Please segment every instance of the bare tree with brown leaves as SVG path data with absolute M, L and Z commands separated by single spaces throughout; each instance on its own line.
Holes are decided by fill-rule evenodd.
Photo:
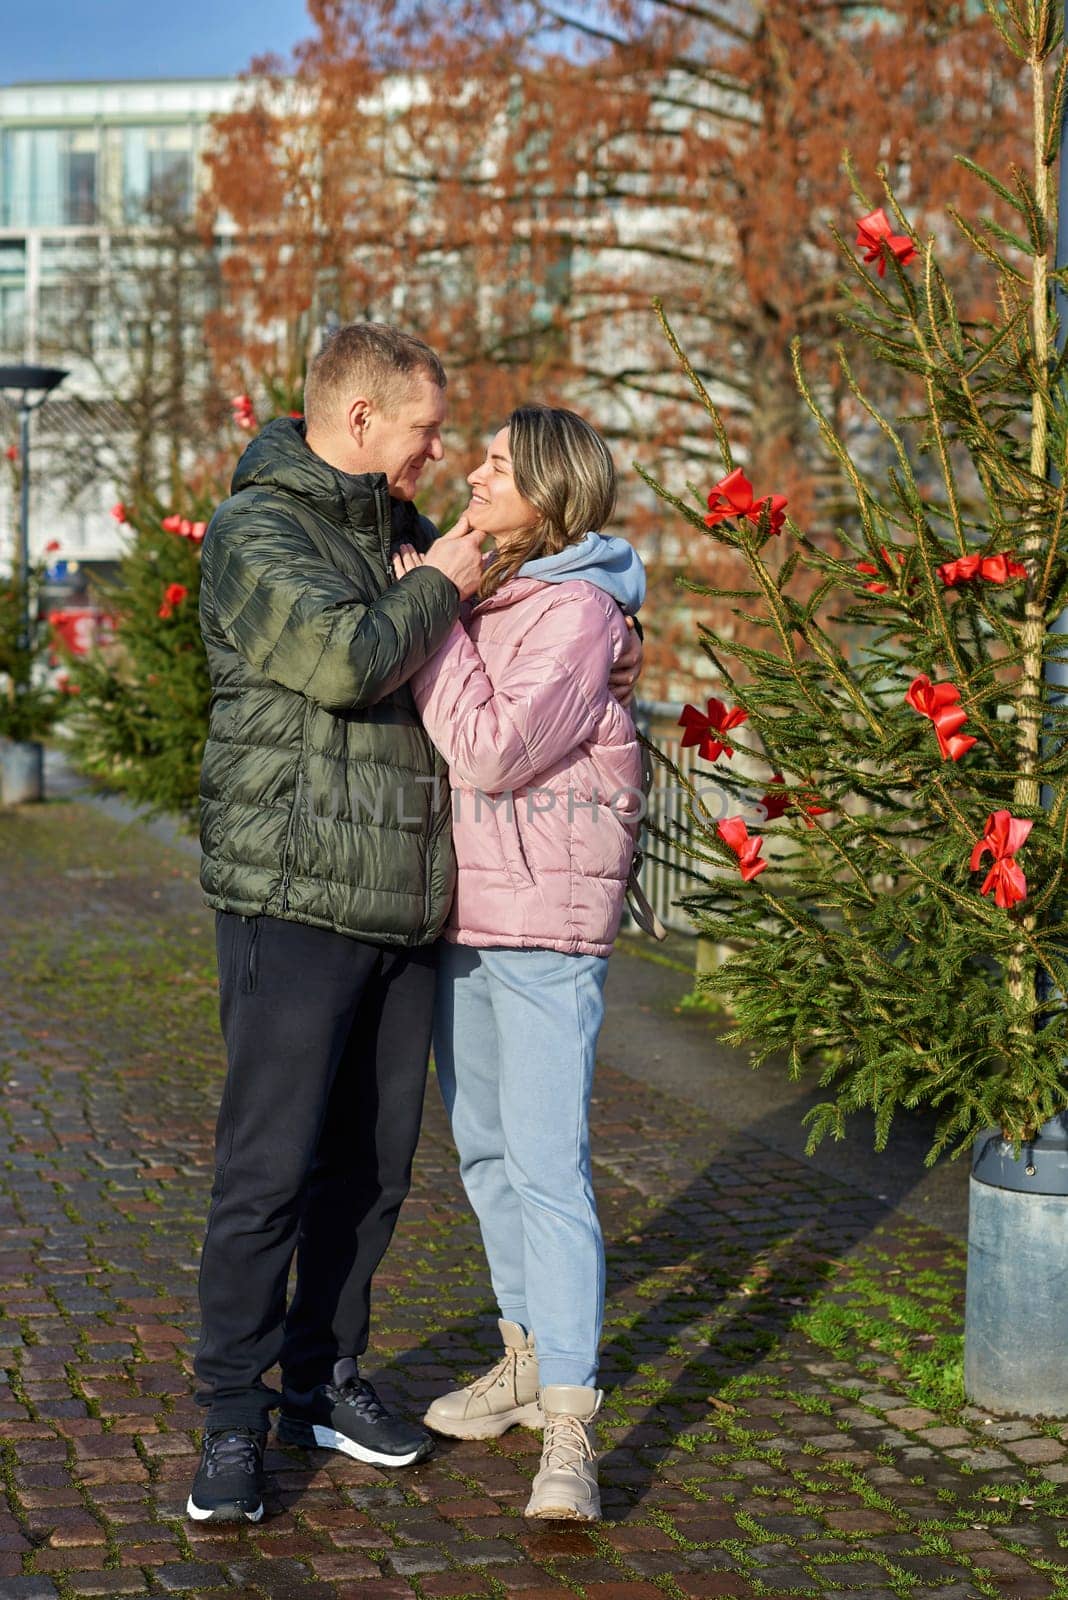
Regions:
M 372 315 L 413 326 L 447 355 L 458 468 L 516 401 L 531 394 L 585 410 L 616 439 L 622 460 L 636 456 L 670 482 L 716 458 L 700 411 L 679 374 L 650 307 L 656 293 L 726 416 L 755 482 L 788 495 L 792 512 L 828 538 L 833 534 L 837 482 L 819 454 L 791 373 L 790 340 L 801 334 L 818 367 L 812 376 L 845 434 L 865 427 L 833 356 L 842 309 L 828 219 L 845 229 L 860 212 L 842 167 L 844 147 L 878 205 L 877 167 L 884 166 L 919 228 L 949 236 L 948 203 L 972 201 L 970 175 L 949 152 L 979 159 L 1021 143 L 1015 79 L 992 44 L 985 15 L 947 0 L 894 0 L 881 7 L 793 0 L 746 6 L 707 0 L 465 0 L 446 9 L 414 0 L 309 0 L 314 36 L 298 51 L 293 75 L 264 62 L 251 77 L 248 103 L 219 124 L 210 199 L 235 220 L 239 239 L 224 265 L 231 301 L 214 328 L 215 348 L 242 388 L 264 375 L 296 384 L 323 322 Z M 626 497 L 627 516 L 662 585 L 649 666 L 671 666 L 675 570 L 700 568 L 706 555 L 659 538 L 644 490 Z M 731 584 L 719 551 L 717 581 Z

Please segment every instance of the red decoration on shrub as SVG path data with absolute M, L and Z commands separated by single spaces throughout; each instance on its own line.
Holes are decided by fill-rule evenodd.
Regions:
M 864 252 L 865 264 L 877 263 L 877 270 L 880 277 L 885 276 L 887 257 L 888 253 L 896 258 L 903 266 L 908 264 L 917 256 L 917 249 L 910 236 L 894 235 L 890 221 L 882 207 L 877 209 L 857 221 L 856 247 Z
M 175 582 L 168 585 L 164 593 L 164 602 L 172 606 L 176 606 L 182 603 L 188 596 L 188 586 Z
M 177 514 L 172 514 L 162 520 L 161 525 L 163 530 L 188 539 L 197 544 L 202 543 L 207 527 L 207 523 L 202 521 L 194 522 Z
M 764 821 L 770 821 L 779 820 L 791 806 L 791 795 L 784 789 L 776 792 L 768 792 L 763 795 L 759 804 L 764 813 Z M 783 783 L 783 774 L 775 773 L 772 778 L 772 782 L 778 784 Z
M 742 817 L 733 817 L 721 821 L 716 825 L 719 836 L 738 858 L 741 877 L 747 883 L 767 868 L 768 862 L 760 854 L 764 842 L 760 835 L 750 835 Z
M 956 686 L 949 682 L 933 685 L 927 675 L 923 674 L 914 679 L 904 698 L 913 709 L 933 722 L 942 758 L 956 761 L 977 742 L 976 737 L 959 734 L 959 730 L 967 720 L 967 713 L 959 706 L 960 694 Z
M 111 507 L 110 514 L 121 526 L 127 523 L 127 509 L 121 501 Z
M 678 720 L 679 725 L 685 730 L 681 743 L 682 749 L 697 745 L 699 758 L 708 761 L 715 761 L 722 752 L 730 759 L 733 755 L 733 748 L 715 735 L 723 734 L 747 720 L 748 714 L 745 710 L 735 707 L 730 709 L 718 698 L 713 697 L 708 700 L 706 712 L 702 713 L 694 706 L 687 704 Z
M 799 790 L 792 793 L 785 789 L 779 789 L 765 794 L 759 803 L 765 813 L 765 820 L 779 820 L 791 807 L 796 807 L 802 811 L 807 826 L 811 828 L 816 825 L 811 819 L 818 815 L 829 814 L 831 809 L 819 804 L 817 795 L 811 790 Z M 782 773 L 773 773 L 771 782 L 776 785 L 781 785 L 785 782 Z
M 869 562 L 861 561 L 856 564 L 856 570 L 861 574 L 877 576 L 880 568 Z M 889 584 L 882 582 L 870 582 L 863 586 L 865 590 L 878 594 L 882 594 L 888 592 Z
M 251 398 L 244 393 L 231 398 L 232 419 L 237 426 L 245 431 L 255 431 L 259 425 Z
M 713 487 L 708 497 L 709 512 L 704 519 L 707 527 L 713 527 L 723 520 L 744 516 L 758 528 L 765 509 L 770 508 L 769 532 L 778 535 L 784 524 L 787 501 L 781 494 L 754 499 L 752 486 L 741 468 L 736 468 Z
M 1026 569 L 1023 564 L 1005 553 L 992 556 L 982 557 L 975 555 L 965 556 L 939 566 L 938 575 L 947 588 L 954 587 L 960 583 L 978 579 L 1000 585 L 1026 577 Z
M 856 563 L 856 572 L 881 578 L 881 569 L 871 562 L 862 560 Z M 890 586 L 887 582 L 880 581 L 868 583 L 863 586 L 865 590 L 877 594 L 882 594 L 887 592 Z M 880 546 L 880 554 L 887 570 L 893 575 L 893 570 L 891 557 L 885 546 Z M 903 552 L 897 551 L 895 555 L 899 566 L 904 564 L 905 557 Z
M 1025 842 L 1033 826 L 1031 821 L 1012 817 L 1006 809 L 989 814 L 982 838 L 976 842 L 971 854 L 969 865 L 971 871 L 979 870 L 983 856 L 989 851 L 994 861 L 979 892 L 985 896 L 994 890 L 996 906 L 1007 910 L 1027 896 L 1026 876 L 1015 860 L 1015 853 Z
M 15 445 L 11 445 L 6 448 L 5 453 L 6 459 L 13 462 L 18 461 L 20 454 L 19 447 Z
M 67 653 L 80 656 L 85 655 L 95 644 L 107 642 L 112 634 L 111 619 L 106 617 L 94 607 L 68 607 L 52 611 L 48 614 L 47 621 L 56 642 Z

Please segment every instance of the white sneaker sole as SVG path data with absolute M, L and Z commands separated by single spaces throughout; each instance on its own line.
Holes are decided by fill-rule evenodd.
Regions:
M 433 1404 L 423 1416 L 423 1423 L 433 1431 L 444 1436 L 467 1440 L 477 1440 L 499 1437 L 514 1426 L 523 1426 L 540 1432 L 545 1422 L 539 1402 L 533 1402 L 503 1413 L 468 1419 L 444 1417 L 436 1415 Z
M 197 1506 L 190 1495 L 186 1507 L 186 1515 L 194 1521 L 201 1522 L 212 1520 L 225 1521 L 239 1520 L 243 1518 L 253 1523 L 258 1523 L 264 1515 L 263 1503 L 254 1511 L 250 1512 L 231 1504 L 213 1508 L 204 1508 Z
M 362 1463 L 397 1467 L 409 1465 L 418 1460 L 425 1453 L 422 1446 L 418 1446 L 410 1452 L 403 1455 L 378 1452 L 361 1445 L 344 1434 L 322 1425 L 313 1424 L 312 1429 L 316 1447 L 337 1450 Z
M 524 1514 L 527 1519 L 536 1520 L 572 1520 L 587 1523 L 597 1522 L 602 1519 L 600 1509 L 584 1511 L 573 1506 L 557 1505 L 559 1506 L 547 1505 L 532 1509 L 528 1506 Z

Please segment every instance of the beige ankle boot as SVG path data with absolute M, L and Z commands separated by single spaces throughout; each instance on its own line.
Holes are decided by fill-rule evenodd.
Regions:
M 540 1470 L 535 1477 L 525 1515 L 530 1518 L 595 1521 L 601 1518 L 594 1437 L 590 1426 L 599 1409 L 603 1398 L 600 1390 L 575 1386 L 558 1385 L 542 1388 L 541 1402 L 544 1419 L 544 1439 Z
M 427 1427 L 440 1434 L 461 1439 L 479 1439 L 497 1437 L 517 1424 L 537 1429 L 543 1424 L 538 1400 L 538 1372 L 533 1335 L 527 1335 L 518 1324 L 501 1319 L 498 1324 L 505 1348 L 503 1357 L 485 1374 L 464 1388 L 444 1395 L 433 1401 L 423 1419 Z

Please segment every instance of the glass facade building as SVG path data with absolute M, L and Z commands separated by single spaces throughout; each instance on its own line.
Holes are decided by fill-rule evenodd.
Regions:
M 94 286 L 114 279 L 118 259 L 134 260 L 130 239 L 149 237 L 162 219 L 187 220 L 193 216 L 212 118 L 232 108 L 241 89 L 236 79 L 161 80 L 0 85 L 0 362 L 56 362 L 72 370 L 37 426 L 44 431 L 76 430 L 77 417 L 103 401 L 98 371 L 105 366 L 114 374 L 119 344 L 114 295 L 94 294 Z M 66 555 L 107 560 L 115 555 L 120 531 L 107 510 L 115 496 L 107 484 L 88 489 L 83 505 L 47 508 L 47 485 L 33 482 L 34 497 L 45 500 L 32 526 L 59 540 Z M 0 475 L 0 567 L 7 565 L 15 509 L 7 474 Z M 72 314 L 85 318 L 85 359 L 78 360 L 55 332 L 69 325 Z

